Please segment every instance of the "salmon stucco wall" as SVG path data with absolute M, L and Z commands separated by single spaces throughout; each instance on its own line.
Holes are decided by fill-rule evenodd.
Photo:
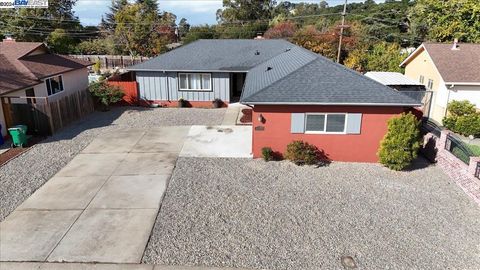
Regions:
M 315 145 L 320 149 L 325 151 L 329 159 L 336 161 L 361 162 L 378 162 L 377 152 L 381 140 L 387 132 L 387 123 L 389 119 L 402 113 L 406 109 L 402 107 L 371 107 L 349 106 L 293 106 L 255 105 L 253 115 L 253 139 L 252 150 L 255 158 L 261 157 L 261 149 L 264 147 L 270 147 L 276 152 L 284 153 L 287 145 L 294 140 L 302 140 Z M 330 113 L 328 112 L 347 113 L 362 113 L 362 120 L 360 134 L 291 134 L 291 113 Z M 261 113 L 265 121 L 262 123 L 258 120 Z

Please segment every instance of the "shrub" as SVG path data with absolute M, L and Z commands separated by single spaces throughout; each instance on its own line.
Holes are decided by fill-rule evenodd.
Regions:
M 97 59 L 92 67 L 92 68 L 95 73 L 95 74 L 100 75 L 101 73 L 100 71 L 101 67 L 101 63 L 99 59 Z
M 263 147 L 261 150 L 262 154 L 262 158 L 266 161 L 270 161 L 274 159 L 274 153 L 271 147 Z
M 420 147 L 420 143 L 421 139 L 419 125 L 420 127 L 420 122 L 413 114 L 409 113 L 407 114 L 403 113 L 400 117 L 394 117 L 388 121 L 388 132 L 382 140 L 378 154 L 382 164 L 391 169 L 399 171 L 407 167 L 417 157 L 417 153 Z
M 472 136 L 479 137 L 480 135 L 480 113 L 477 113 L 474 105 L 465 99 L 464 101 L 453 101 L 448 104 L 448 109 L 449 115 L 443 119 L 443 123 L 446 128 L 454 132 L 467 136 L 474 135 Z
M 317 147 L 306 142 L 300 141 L 294 141 L 287 145 L 287 149 L 284 155 L 285 158 L 293 162 L 298 165 L 301 164 L 305 164 L 312 165 L 317 163 L 319 159 L 319 151 Z
M 467 100 L 459 101 L 454 100 L 449 103 L 447 107 L 448 112 L 453 116 L 458 116 L 456 117 L 468 115 L 476 113 L 476 109 L 474 104 L 473 104 Z
M 101 81 L 94 83 L 90 84 L 89 89 L 90 93 L 103 105 L 105 110 L 108 110 L 110 104 L 112 104 L 118 102 L 123 99 L 124 93 L 119 87 L 110 85 L 105 81 Z
M 461 116 L 459 116 L 456 120 L 456 122 L 453 131 L 463 135 L 468 136 L 472 135 L 476 137 L 480 137 L 480 115 L 479 113 L 476 113 L 467 115 Z

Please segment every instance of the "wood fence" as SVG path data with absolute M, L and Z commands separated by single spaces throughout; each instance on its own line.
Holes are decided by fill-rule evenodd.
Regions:
M 85 90 L 72 93 L 68 95 L 55 100 L 51 100 L 47 97 L 26 97 L 8 96 L 0 97 L 6 122 L 7 128 L 17 125 L 23 124 L 28 126 L 29 134 L 43 136 L 52 135 L 62 128 L 94 111 L 94 104 L 92 99 L 88 90 Z
M 69 55 L 71 57 L 88 61 L 94 63 L 97 61 L 100 61 L 101 69 L 113 69 L 117 68 L 125 69 L 126 67 L 141 63 L 150 59 L 149 57 L 138 56 L 138 57 L 127 56 L 117 55 Z
M 112 81 L 108 80 L 108 84 L 110 85 L 119 87 L 123 92 L 125 94 L 123 98 L 123 102 L 129 105 L 134 105 L 138 104 L 138 93 L 137 82 L 135 81 Z

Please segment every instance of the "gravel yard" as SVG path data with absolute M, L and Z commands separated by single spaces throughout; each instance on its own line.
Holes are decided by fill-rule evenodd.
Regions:
M 286 161 L 266 163 L 260 160 L 239 159 L 179 158 L 172 178 L 170 182 L 149 243 L 144 254 L 143 263 L 245 267 L 267 269 L 344 269 L 340 263 L 342 256 L 353 256 L 359 269 L 480 269 L 479 245 L 480 241 L 480 209 L 453 183 L 436 166 L 428 166 L 422 161 L 411 172 L 394 172 L 374 164 L 332 163 L 328 168 L 298 167 Z
M 137 107 L 116 107 L 108 112 L 96 112 L 84 119 L 66 128 L 62 131 L 33 147 L 28 151 L 0 167 L 0 222 L 29 196 L 69 162 L 75 156 L 92 141 L 94 137 L 104 131 L 129 127 L 146 128 L 158 126 L 185 125 L 217 125 L 222 122 L 225 109 L 197 109 L 189 108 L 185 109 L 167 108 L 149 109 Z

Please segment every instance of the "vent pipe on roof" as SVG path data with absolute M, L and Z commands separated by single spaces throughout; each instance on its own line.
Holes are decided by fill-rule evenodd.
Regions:
M 7 34 L 5 34 L 5 39 L 4 37 L 3 42 L 15 42 L 15 39 L 11 36 L 13 35 Z
M 257 50 L 256 49 L 255 55 L 260 55 L 260 52 Z
M 458 45 L 458 39 L 456 38 L 455 37 L 454 42 L 452 48 L 452 50 L 459 50 Z
M 253 39 L 258 40 L 262 40 L 266 38 L 263 37 L 263 33 L 259 32 L 258 32 L 256 37 Z

